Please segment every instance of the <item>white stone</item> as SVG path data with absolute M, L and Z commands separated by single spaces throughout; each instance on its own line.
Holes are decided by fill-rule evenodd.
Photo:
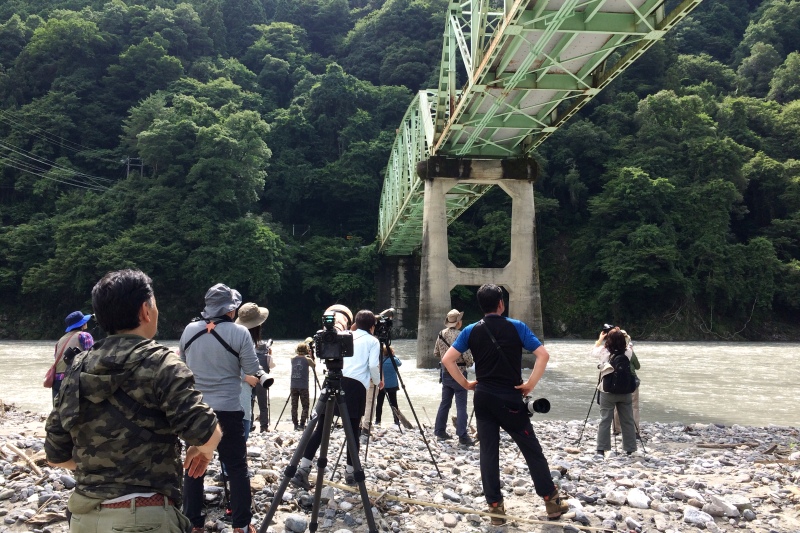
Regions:
M 685 506 L 684 511 L 683 518 L 684 522 L 697 526 L 704 525 L 708 522 L 713 522 L 713 517 L 706 513 L 698 509 L 691 506 Z
M 650 499 L 642 490 L 637 488 L 633 488 L 627 492 L 627 499 L 628 505 L 635 508 L 644 509 L 648 509 L 649 507 Z

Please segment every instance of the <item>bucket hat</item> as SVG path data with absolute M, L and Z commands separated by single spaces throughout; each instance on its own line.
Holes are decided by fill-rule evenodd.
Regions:
M 65 319 L 66 328 L 64 332 L 69 332 L 75 329 L 79 328 L 88 322 L 92 318 L 92 314 L 85 315 L 80 311 L 74 311 L 68 315 Z
M 264 307 L 259 307 L 256 303 L 249 302 L 242 305 L 238 312 L 238 317 L 235 322 L 249 329 L 259 326 L 269 317 L 269 310 Z
M 221 283 L 219 283 L 209 288 L 205 296 L 205 307 L 201 314 L 203 318 L 213 318 L 221 316 L 231 311 L 235 311 L 240 305 L 242 301 L 241 294 L 237 291 Z
M 447 314 L 445 322 L 445 327 L 455 327 L 462 319 L 464 313 L 460 312 L 456 309 L 451 309 Z

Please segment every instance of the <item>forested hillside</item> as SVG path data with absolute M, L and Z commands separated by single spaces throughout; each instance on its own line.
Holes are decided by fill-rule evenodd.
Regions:
M 337 300 L 356 308 L 375 306 L 374 276 L 380 261 L 375 242 L 382 178 L 395 130 L 415 91 L 436 85 L 446 0 L 5 0 L 0 11 L 0 338 L 53 338 L 68 311 L 90 308 L 89 290 L 107 270 L 134 265 L 154 277 L 162 319 L 162 337 L 175 338 L 187 321 L 201 310 L 204 291 L 214 282 L 224 281 L 271 310 L 268 335 L 304 337 L 317 326 L 320 310 Z M 800 0 L 706 0 L 693 14 L 544 144 L 537 155 L 545 171 L 536 184 L 538 240 L 546 336 L 594 334 L 598 323 L 614 320 L 640 338 L 800 338 Z M 451 226 L 451 258 L 461 266 L 501 266 L 508 260 L 510 201 L 494 190 Z M 461 308 L 473 305 L 468 290 L 460 287 L 453 302 Z

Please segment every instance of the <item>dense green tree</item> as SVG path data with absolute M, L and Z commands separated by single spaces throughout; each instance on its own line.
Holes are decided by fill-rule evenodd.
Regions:
M 783 64 L 776 69 L 773 77 L 769 83 L 770 89 L 767 98 L 783 103 L 787 103 L 791 101 L 800 99 L 800 53 L 796 52 L 792 52 L 787 57 Z

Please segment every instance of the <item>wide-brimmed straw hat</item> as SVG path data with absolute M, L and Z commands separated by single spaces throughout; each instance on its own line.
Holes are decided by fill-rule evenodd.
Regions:
M 462 319 L 464 313 L 460 312 L 456 309 L 451 309 L 447 314 L 445 322 L 445 327 L 455 327 Z
M 80 311 L 75 311 L 66 316 L 65 321 L 66 326 L 65 332 L 69 332 L 73 330 L 81 327 L 85 324 L 92 318 L 92 314 L 85 315 Z
M 249 302 L 242 305 L 238 312 L 238 317 L 235 322 L 249 329 L 259 326 L 268 318 L 269 310 L 264 307 L 259 307 L 256 303 Z

